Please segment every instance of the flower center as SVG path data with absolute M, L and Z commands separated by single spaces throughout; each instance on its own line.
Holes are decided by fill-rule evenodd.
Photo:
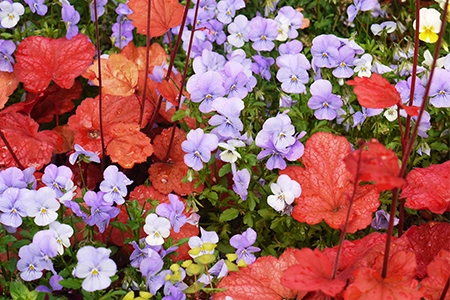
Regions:
M 292 74 L 291 81 L 296 82 L 297 82 L 298 79 L 297 78 L 294 74 L 293 76 Z
M 97 269 L 98 268 L 94 268 L 91 272 L 92 275 L 98 275 L 99 273 Z
M 262 35 L 261 38 L 261 40 L 265 41 L 267 39 L 265 35 Z
M 44 214 L 47 213 L 47 209 L 44 207 L 42 207 L 40 211 L 43 215 Z

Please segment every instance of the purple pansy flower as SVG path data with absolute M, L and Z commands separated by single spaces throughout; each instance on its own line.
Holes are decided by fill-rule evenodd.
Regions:
M 196 103 L 200 102 L 199 110 L 204 113 L 212 112 L 212 104 L 215 98 L 221 97 L 225 95 L 225 90 L 222 84 L 222 77 L 219 72 L 213 71 L 208 71 L 199 75 L 194 75 L 188 80 L 186 88 L 191 96 L 191 101 Z
M 18 228 L 22 223 L 22 218 L 27 216 L 27 204 L 24 200 L 24 194 L 34 192 L 24 189 L 13 188 L 9 188 L 0 195 L 0 223 L 14 228 Z
M 303 45 L 300 41 L 296 40 L 293 40 L 286 43 L 280 45 L 278 49 L 280 54 L 280 55 L 293 54 L 293 55 L 298 54 L 302 51 L 303 47 Z
M 229 24 L 227 29 L 228 29 L 229 34 L 227 38 L 227 41 L 232 45 L 238 48 L 243 47 L 244 43 L 249 41 L 248 33 L 249 35 L 248 21 L 247 17 L 243 15 L 238 15 L 231 24 Z
M 222 45 L 225 41 L 227 37 L 223 30 L 224 25 L 220 22 L 214 19 L 208 21 L 205 25 L 206 28 L 210 30 L 207 31 L 207 37 L 209 41 L 214 42 L 218 45 Z
M 75 144 L 74 146 L 75 152 L 70 155 L 69 157 L 69 161 L 73 166 L 77 160 L 86 162 L 87 163 L 93 162 L 98 163 L 100 163 L 100 159 L 98 155 L 91 151 L 86 150 L 81 146 L 79 144 Z
M 362 107 L 362 108 L 361 112 L 357 112 L 353 115 L 353 119 L 354 123 L 352 127 L 355 127 L 362 124 L 368 116 L 369 117 L 378 115 L 383 112 L 383 109 L 375 109 Z
M 202 74 L 208 71 L 220 71 L 224 69 L 225 62 L 225 58 L 221 55 L 215 52 L 206 49 L 202 51 L 200 56 L 195 58 L 193 62 L 193 69 L 196 75 L 197 74 Z
M 367 11 L 379 9 L 380 5 L 379 6 L 378 0 L 354 0 L 352 5 L 351 5 L 347 8 L 348 22 L 351 23 L 353 22 L 355 18 L 359 11 Z
M 398 82 L 395 86 L 395 87 L 399 93 L 402 99 L 402 103 L 406 103 L 409 101 L 412 81 L 412 76 L 411 76 L 406 80 L 402 80 Z M 421 106 L 425 92 L 425 87 L 423 86 L 419 77 L 416 77 L 415 87 L 414 92 L 414 96 L 412 105 L 417 106 Z
M 66 33 L 66 38 L 69 40 L 78 34 L 78 27 L 77 25 L 80 20 L 80 15 L 77 10 L 75 10 L 74 6 L 72 6 L 68 4 L 63 4 L 62 9 L 62 18 L 66 25 L 67 30 Z
M 118 215 L 120 211 L 120 209 L 111 205 L 113 204 L 104 200 L 105 192 L 100 192 L 88 191 L 84 196 L 84 200 L 86 204 L 90 207 L 91 212 L 90 217 L 85 217 L 84 220 L 90 227 L 95 225 L 99 228 L 99 232 L 103 233 L 109 224 L 110 220 Z
M 150 252 L 147 258 L 143 259 L 140 265 L 140 270 L 143 276 L 146 277 L 146 281 L 147 287 L 151 294 L 155 295 L 159 289 L 163 286 L 165 282 L 165 278 L 158 274 L 161 270 L 164 264 L 163 260 L 161 258 L 157 253 L 153 251 L 154 252 Z
M 104 197 L 103 197 L 106 202 L 110 204 L 114 202 L 118 204 L 123 204 L 125 201 L 124 197 L 126 196 L 128 192 L 126 186 L 132 184 L 133 182 L 132 180 L 128 179 L 126 175 L 118 170 L 117 166 L 113 165 L 109 165 L 105 170 L 103 174 L 105 179 L 100 183 L 100 190 L 105 193 Z
M 148 257 L 153 256 L 159 256 L 158 252 L 161 247 L 162 246 L 150 246 L 145 240 L 145 238 L 139 239 L 139 243 L 135 242 L 136 241 L 131 242 L 131 244 L 134 250 L 130 256 L 131 265 L 136 268 L 140 268 L 140 265 L 143 260 Z
M 240 113 L 244 108 L 244 102 L 240 99 L 235 97 L 229 98 L 225 98 L 221 97 L 214 100 L 212 107 L 217 113 L 207 122 L 213 126 L 218 126 L 213 130 L 218 132 L 222 137 L 227 138 L 238 138 L 240 135 L 240 131 L 243 130 L 243 124 L 239 117 Z
M 133 29 L 135 28 L 132 23 L 132 21 L 126 20 L 126 21 L 115 23 L 112 27 L 112 36 L 115 40 L 115 46 L 121 49 L 128 45 L 133 39 Z
M 217 19 L 224 24 L 229 24 L 235 16 L 236 10 L 238 10 L 245 7 L 245 2 L 242 0 L 222 0 L 217 3 Z
M 67 183 L 72 178 L 73 174 L 70 168 L 66 166 L 60 166 L 58 167 L 53 164 L 49 164 L 44 170 L 44 174 L 42 177 L 42 182 L 46 184 L 50 188 L 55 191 L 57 198 L 61 197 L 65 193 L 64 190 Z
M 282 84 L 281 86 L 283 91 L 287 93 L 303 93 L 306 89 L 305 85 L 309 80 L 309 75 L 307 71 L 310 67 L 309 62 L 303 54 L 298 54 L 294 55 L 288 54 L 289 55 L 284 55 L 277 58 L 277 64 L 280 68 L 277 73 L 276 77 Z
M 34 218 L 35 223 L 40 226 L 45 226 L 56 220 L 58 216 L 57 211 L 60 207 L 60 203 L 56 199 L 56 194 L 54 190 L 48 187 L 43 187 L 36 191 L 33 191 L 24 195 L 24 200 L 27 204 L 27 215 Z
M 278 15 L 274 20 L 282 26 L 285 26 L 287 29 L 287 37 L 293 39 L 297 37 L 298 33 L 297 28 L 298 30 L 301 26 L 303 22 L 303 16 L 300 12 L 296 10 L 291 6 L 284 6 L 278 11 Z
M 89 292 L 106 289 L 111 283 L 110 277 L 116 275 L 117 267 L 113 260 L 109 258 L 111 250 L 104 248 L 95 248 L 91 246 L 84 246 L 78 250 L 77 255 L 78 263 L 73 272 L 74 277 L 84 278 L 82 285 L 83 289 Z
M 245 168 L 241 170 L 236 170 L 235 164 L 232 164 L 233 182 L 234 182 L 232 186 L 234 192 L 235 192 L 239 195 L 241 199 L 245 201 L 247 197 L 248 193 L 248 189 L 251 177 L 249 170 Z
M 96 2 L 97 10 L 97 17 L 100 18 L 105 12 L 105 7 L 108 1 L 109 0 L 99 0 Z M 94 22 L 95 22 L 95 15 L 94 6 L 94 2 L 92 1 L 89 6 L 90 10 L 91 21 Z
M 431 83 L 430 90 L 430 102 L 434 107 L 441 108 L 446 108 L 450 107 L 450 83 L 448 79 L 450 75 L 450 71 L 443 69 L 435 69 L 434 77 Z M 419 104 L 414 103 L 415 106 Z
M 252 228 L 248 228 L 246 231 L 241 234 L 234 235 L 230 240 L 230 245 L 237 249 L 236 253 L 237 257 L 237 262 L 239 265 L 241 260 L 245 262 L 245 265 L 249 265 L 253 263 L 256 259 L 255 255 L 253 253 L 261 251 L 261 249 L 257 247 L 252 246 L 256 241 L 257 234 Z
M 224 76 L 224 80 L 223 85 L 226 92 L 230 98 L 235 97 L 242 99 L 244 99 L 248 94 L 247 84 L 249 80 L 248 76 L 244 73 L 244 66 L 236 61 L 231 61 L 226 62 L 223 74 Z
M 9 72 L 9 73 L 13 72 L 13 65 L 15 62 L 12 56 L 12 55 L 16 49 L 16 46 L 13 41 L 7 40 L 0 40 L 0 71 L 3 72 Z
M 203 166 L 203 162 L 208 163 L 211 157 L 211 152 L 217 148 L 218 143 L 218 139 L 216 135 L 212 134 L 205 134 L 201 128 L 190 131 L 187 135 L 187 140 L 183 141 L 181 146 L 182 146 L 183 151 L 187 153 L 184 157 L 184 161 L 187 166 L 192 168 L 196 171 L 202 170 Z
M 317 80 L 311 85 L 310 90 L 312 96 L 308 102 L 308 108 L 315 110 L 314 114 L 317 119 L 322 120 L 332 120 L 336 118 L 337 114 L 337 110 L 342 107 L 343 103 L 339 96 L 332 94 L 332 87 L 331 83 L 327 80 Z
M 371 223 L 371 227 L 377 230 L 383 229 L 387 229 L 389 224 L 390 216 L 390 215 L 383 210 L 378 210 L 375 214 L 375 218 L 373 219 Z M 399 223 L 399 219 L 398 218 L 394 218 L 394 226 L 398 224 Z
M 30 9 L 33 13 L 37 13 L 38 15 L 43 16 L 47 13 L 48 9 L 49 8 L 45 5 L 44 4 L 44 0 L 25 0 L 25 2 L 29 5 Z
M 264 79 L 270 81 L 271 77 L 270 66 L 274 64 L 275 60 L 274 59 L 270 57 L 266 57 L 258 55 L 256 55 L 251 58 L 256 62 L 252 63 L 252 72 L 258 74 Z
M 351 48 L 347 46 L 343 46 L 339 48 L 337 60 L 338 64 L 334 70 L 333 69 L 332 74 L 337 78 L 350 78 L 354 73 L 353 69 L 351 68 L 354 64 L 354 59 L 355 51 Z
M 338 66 L 339 54 L 338 48 L 341 47 L 341 42 L 335 35 L 330 34 L 328 35 L 321 35 L 314 38 L 312 42 L 311 53 L 313 57 L 312 64 L 319 68 L 333 68 Z
M 0 171 L 0 195 L 7 189 L 12 187 L 20 189 L 26 188 L 27 187 L 27 183 L 25 181 L 23 172 L 18 168 L 16 167 L 11 167 L 4 170 Z
M 28 281 L 32 281 L 38 279 L 42 277 L 44 268 L 41 264 L 38 254 L 40 251 L 38 246 L 34 244 L 29 244 L 21 247 L 18 254 L 20 258 L 17 263 L 17 268 L 20 272 L 20 276 L 23 280 Z
M 258 16 L 253 18 L 250 22 L 249 27 L 250 27 L 249 32 L 249 39 L 254 42 L 251 47 L 257 51 L 271 51 L 275 46 L 273 40 L 277 39 L 278 33 L 278 26 L 276 22 L 271 19 L 266 19 Z
M 170 220 L 170 223 L 175 233 L 179 233 L 181 228 L 186 222 L 186 215 L 184 214 L 185 206 L 183 202 L 179 200 L 178 196 L 173 194 L 169 194 L 168 197 L 171 204 L 163 203 L 159 204 L 156 209 L 156 213 L 160 216 L 164 217 Z

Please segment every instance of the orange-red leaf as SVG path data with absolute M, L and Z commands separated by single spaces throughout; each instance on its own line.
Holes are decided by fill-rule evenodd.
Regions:
M 170 152 L 168 156 L 171 160 L 176 161 L 184 162 L 184 158 L 185 152 L 181 149 L 181 144 L 186 138 L 186 132 L 175 126 L 170 128 L 165 129 L 158 135 L 153 139 L 152 143 L 154 147 L 154 155 L 157 159 L 161 161 L 165 160 L 169 150 L 169 143 L 170 145 L 173 130 L 175 129 L 175 133 Z
M 151 0 L 151 8 L 150 31 L 150 38 L 157 37 L 165 34 L 168 30 L 181 24 L 184 8 L 177 0 Z M 133 12 L 129 16 L 137 30 L 138 33 L 146 35 L 147 33 L 147 14 L 142 12 L 146 12 L 148 8 L 148 0 L 130 0 L 128 5 Z
M 112 137 L 112 141 L 107 146 L 107 153 L 110 157 L 112 161 L 117 163 L 124 168 L 130 169 L 137 163 L 145 162 L 149 156 L 153 154 L 153 148 L 148 137 L 140 131 L 140 128 L 138 124 L 128 123 L 119 123 L 112 126 L 110 130 L 110 133 Z
M 38 132 L 39 125 L 31 118 L 15 112 L 5 113 L 0 114 L 0 129 L 20 162 L 25 167 L 33 166 L 38 170 L 50 162 L 53 151 L 59 151 L 63 142 L 61 138 L 55 131 L 46 130 Z M 0 138 L 0 167 L 7 167 L 18 166 L 3 141 Z
M 421 289 L 425 294 L 426 299 L 434 300 L 438 300 L 443 292 L 444 287 L 450 275 L 450 251 L 446 250 L 441 250 L 435 257 L 433 261 L 428 265 L 427 269 L 428 277 L 421 281 L 421 285 L 422 285 Z M 450 300 L 450 294 L 448 291 L 444 300 Z
M 129 96 L 134 94 L 138 81 L 138 68 L 134 62 L 128 59 L 123 54 L 112 54 L 106 59 L 101 58 L 102 76 L 102 86 L 104 93 L 116 96 Z M 98 59 L 93 63 L 82 76 L 92 81 L 92 83 L 98 86 L 99 85 L 98 76 Z
M 254 299 L 269 300 L 293 298 L 297 295 L 297 292 L 282 285 L 281 280 L 284 271 L 291 266 L 298 262 L 294 255 L 298 250 L 294 249 L 287 249 L 278 259 L 271 256 L 266 256 L 258 258 L 254 263 L 247 267 L 242 269 L 238 272 L 234 272 L 221 280 L 217 288 L 226 288 L 226 292 L 221 292 L 214 295 L 214 300 L 224 300 L 228 296 L 235 300 Z
M 426 276 L 428 265 L 439 252 L 443 249 L 450 251 L 450 223 L 438 223 L 433 226 L 426 224 L 411 227 L 402 237 L 407 239 L 412 250 L 416 253 L 417 269 L 416 277 L 422 278 Z
M 74 83 L 74 79 L 84 73 L 88 67 L 92 62 L 95 51 L 93 44 L 87 39 L 89 38 L 81 33 L 69 40 L 65 38 L 55 39 L 38 36 L 32 36 L 25 39 L 20 43 L 15 54 L 17 62 L 15 66 L 15 72 L 19 81 L 24 83 L 25 90 L 32 92 L 40 92 L 46 89 L 49 84 L 52 80 L 61 87 L 66 89 L 70 89 Z
M 407 184 L 401 195 L 402 198 L 407 198 L 405 206 L 413 209 L 422 210 L 427 209 L 435 213 L 440 214 L 450 210 L 450 161 L 437 165 L 432 165 L 426 168 L 415 168 L 408 174 L 406 180 Z
M 127 58 L 135 63 L 139 71 L 145 71 L 146 47 L 140 47 L 136 48 L 134 44 L 131 41 L 127 46 L 122 49 L 121 54 Z M 163 47 L 158 43 L 151 43 L 149 50 L 149 69 L 151 72 L 151 68 L 155 66 L 160 66 L 167 60 L 167 55 Z
M 347 83 L 349 85 L 354 86 L 354 92 L 357 96 L 357 99 L 360 105 L 369 108 L 386 108 L 391 107 L 397 104 L 401 104 L 401 98 L 394 85 L 390 84 L 387 80 L 380 75 L 375 73 L 374 72 L 370 78 L 366 77 L 357 77 L 353 80 L 348 80 Z
M 2 109 L 5 105 L 8 100 L 10 95 L 15 91 L 19 82 L 15 74 L 16 73 L 0 72 L 0 87 L 1 85 L 0 94 L 0 109 Z
M 333 297 L 342 291 L 346 284 L 345 280 L 337 279 L 332 279 L 333 263 L 327 256 L 327 255 L 317 249 L 314 251 L 308 248 L 304 248 L 294 254 L 298 262 L 286 270 L 282 278 L 282 284 L 291 289 L 299 291 L 315 291 L 319 290 L 328 295 Z
M 388 190 L 395 188 L 401 188 L 404 183 L 404 179 L 398 177 L 400 170 L 396 154 L 391 150 L 386 148 L 376 140 L 372 139 L 371 141 L 367 142 L 364 146 L 348 155 L 344 160 L 347 167 L 354 177 L 358 176 L 358 179 L 362 181 L 373 181 L 378 189 L 379 191 Z
M 286 174 L 299 183 L 302 188 L 302 193 L 296 201 L 292 216 L 298 221 L 310 224 L 318 224 L 323 220 L 334 229 L 340 229 L 344 224 L 348 208 L 348 204 L 353 192 L 354 177 L 346 168 L 344 159 L 351 151 L 349 142 L 343 137 L 339 137 L 329 133 L 316 133 L 306 142 L 304 155 L 301 160 L 306 168 L 291 166 L 280 172 L 280 174 Z M 379 207 L 379 194 L 374 186 L 368 185 L 357 185 L 347 231 L 353 233 L 368 226 L 372 219 L 372 213 Z

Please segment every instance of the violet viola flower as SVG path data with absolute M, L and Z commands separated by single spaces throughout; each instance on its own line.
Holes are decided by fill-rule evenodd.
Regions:
M 116 207 L 112 206 L 112 203 L 105 201 L 105 192 L 100 192 L 96 193 L 93 191 L 88 191 L 84 196 L 84 200 L 86 204 L 90 207 L 91 211 L 90 217 L 85 217 L 84 219 L 86 223 L 90 226 L 97 225 L 100 233 L 103 233 L 109 224 L 110 220 L 118 215 L 120 211 L 120 209 Z
M 60 207 L 60 203 L 56 199 L 56 194 L 54 190 L 48 187 L 43 187 L 38 190 L 31 193 L 25 194 L 24 199 L 27 205 L 27 215 L 35 218 L 34 221 L 38 226 L 45 226 L 56 220 L 58 216 L 57 211 Z
M 194 0 L 192 1 L 196 6 L 198 1 L 200 6 L 199 8 L 200 10 L 205 12 L 208 14 L 209 18 L 214 18 L 215 14 L 215 9 L 216 11 L 217 4 L 216 0 Z
M 237 249 L 236 253 L 237 257 L 236 263 L 242 264 L 241 260 L 246 263 L 244 265 L 249 265 L 253 263 L 256 259 L 255 255 L 253 253 L 261 251 L 261 249 L 257 247 L 252 246 L 256 241 L 257 234 L 252 228 L 248 228 L 246 231 L 241 234 L 237 234 L 230 238 L 230 245 Z
M 20 189 L 26 188 L 27 184 L 24 179 L 24 175 L 23 173 L 19 168 L 15 167 L 11 167 L 4 170 L 0 171 L 0 195 L 7 189 L 12 187 Z
M 247 197 L 248 193 L 248 189 L 251 177 L 250 172 L 245 168 L 241 170 L 236 170 L 235 164 L 232 164 L 233 182 L 235 183 L 232 185 L 233 191 L 237 193 L 243 201 L 245 201 Z
M 225 138 L 238 138 L 240 135 L 240 131 L 243 130 L 243 124 L 239 117 L 240 113 L 244 108 L 244 102 L 240 99 L 235 97 L 231 98 L 223 98 L 221 97 L 214 100 L 212 107 L 218 114 L 212 116 L 208 123 L 213 126 L 219 126 L 214 129 L 215 131 Z
M 42 177 L 42 182 L 46 184 L 50 188 L 55 191 L 57 198 L 58 198 L 64 195 L 64 190 L 67 182 L 72 178 L 73 174 L 70 168 L 66 166 L 60 166 L 58 167 L 53 164 L 49 164 L 44 170 L 44 174 Z
M 38 255 L 37 255 L 40 251 L 38 246 L 34 244 L 29 244 L 20 248 L 18 255 L 20 259 L 18 260 L 17 264 L 17 268 L 20 272 L 20 276 L 23 280 L 28 281 L 32 281 L 38 279 L 42 277 L 44 268 L 43 268 L 39 259 Z
M 77 255 L 78 263 L 73 272 L 74 277 L 84 278 L 82 285 L 83 289 L 89 292 L 106 289 L 111 283 L 110 277 L 116 275 L 117 267 L 113 260 L 109 258 L 111 250 L 104 248 L 95 248 L 91 246 L 84 246 L 78 250 Z
M 171 204 L 163 203 L 159 204 L 156 209 L 156 213 L 160 216 L 164 217 L 170 220 L 170 223 L 175 233 L 179 233 L 181 228 L 186 222 L 186 215 L 184 214 L 185 206 L 183 202 L 179 200 L 178 196 L 173 194 L 169 194 L 168 197 Z
M 147 287 L 152 295 L 156 295 L 157 291 L 163 286 L 165 282 L 165 278 L 158 274 L 161 270 L 164 264 L 163 260 L 161 258 L 157 253 L 153 251 L 154 252 L 149 252 L 149 256 L 147 258 L 143 259 L 140 265 L 140 270 L 143 276 L 146 277 L 146 281 Z
M 280 55 L 293 54 L 293 55 L 298 54 L 303 50 L 303 45 L 300 41 L 296 40 L 293 40 L 286 43 L 280 45 L 278 49 Z
M 148 257 L 155 256 L 159 256 L 157 248 L 161 248 L 161 246 L 150 246 L 145 240 L 145 238 L 139 239 L 139 243 L 135 242 L 136 241 L 131 242 L 131 244 L 134 250 L 133 251 L 130 256 L 131 265 L 136 268 L 140 268 L 140 265 L 143 260 Z
M 223 74 L 225 79 L 223 85 L 227 94 L 231 98 L 235 97 L 243 99 L 248 95 L 247 83 L 249 82 L 249 77 L 245 74 L 244 70 L 244 66 L 236 61 L 231 61 L 226 62 Z
M 353 119 L 354 123 L 352 127 L 355 127 L 362 124 L 368 116 L 369 117 L 378 115 L 383 112 L 383 109 L 375 109 L 362 107 L 362 111 L 360 113 L 359 111 L 357 112 L 353 115 Z
M 224 25 L 220 22 L 214 19 L 208 21 L 205 25 L 205 27 L 209 29 L 209 31 L 207 31 L 207 36 L 208 40 L 212 42 L 216 42 L 217 45 L 221 45 L 226 41 L 227 37 L 223 30 Z
M 237 15 L 239 16 L 236 16 L 233 22 L 229 24 L 227 29 L 228 29 L 229 34 L 227 38 L 227 41 L 232 45 L 238 48 L 242 47 L 245 43 L 249 41 L 249 39 L 248 34 L 249 36 L 248 20 L 246 16 L 242 15 Z
M 308 102 L 308 108 L 315 110 L 314 114 L 317 119 L 322 120 L 332 120 L 336 118 L 337 114 L 337 110 L 342 107 L 343 103 L 339 96 L 332 94 L 332 87 L 331 83 L 327 80 L 317 80 L 311 85 L 310 90 L 312 96 Z
M 270 66 L 274 64 L 275 60 L 274 59 L 270 57 L 266 57 L 258 55 L 256 55 L 251 58 L 256 62 L 252 63 L 252 71 L 257 74 L 259 74 L 262 78 L 268 80 L 266 81 L 270 81 L 271 77 Z
M 27 204 L 23 199 L 24 194 L 33 192 L 25 189 L 11 188 L 7 188 L 0 196 L 0 223 L 14 228 L 18 228 L 22 223 L 22 218 L 27 216 Z
M 235 16 L 236 10 L 238 10 L 245 7 L 245 2 L 242 0 L 222 0 L 217 3 L 217 19 L 224 24 L 229 24 Z
M 275 20 L 281 27 L 285 26 L 287 29 L 287 37 L 294 40 L 298 35 L 298 30 L 301 26 L 303 22 L 303 16 L 300 12 L 296 10 L 291 6 L 283 6 L 278 12 L 277 16 Z
M 121 49 L 122 49 L 130 43 L 133 39 L 133 29 L 135 28 L 132 23 L 132 21 L 127 20 L 122 22 L 116 23 L 112 26 L 112 38 L 113 36 L 115 42 L 115 46 Z
M 27 188 L 35 190 L 37 185 L 37 182 L 35 177 L 34 174 L 36 170 L 35 167 L 31 166 L 22 171 L 24 180 L 27 185 Z
M 187 140 L 183 141 L 181 145 L 184 152 L 187 153 L 184 157 L 184 161 L 187 166 L 192 168 L 196 171 L 202 170 L 203 166 L 203 162 L 208 163 L 211 157 L 211 152 L 217 148 L 218 143 L 218 139 L 216 135 L 212 134 L 205 134 L 201 128 L 197 128 L 199 129 L 191 130 L 187 135 Z
M 58 282 L 64 279 L 63 277 L 58 274 L 54 274 L 50 279 L 49 282 L 51 289 L 46 286 L 43 285 L 37 286 L 35 290 L 39 292 L 47 293 L 51 293 L 54 291 L 59 291 L 63 289 L 63 285 L 62 287 Z
M 383 229 L 387 229 L 389 224 L 390 216 L 390 215 L 383 210 L 378 210 L 375 214 L 375 218 L 373 219 L 371 223 L 371 227 L 377 230 Z M 398 218 L 394 218 L 394 226 L 398 224 L 399 223 L 399 219 Z
M 77 35 L 79 30 L 77 25 L 80 20 L 80 15 L 77 10 L 75 10 L 74 6 L 67 4 L 63 4 L 62 7 L 62 18 L 64 22 L 66 25 L 66 38 L 69 40 L 75 36 Z
M 13 41 L 7 40 L 0 40 L 0 71 L 2 72 L 6 72 L 10 73 L 13 72 L 13 65 L 15 62 L 12 56 L 12 55 L 16 49 L 16 46 Z
M 305 85 L 309 80 L 309 75 L 306 70 L 310 69 L 310 63 L 303 54 L 298 54 L 294 55 L 288 54 L 289 55 L 284 55 L 277 58 L 277 64 L 280 68 L 277 73 L 276 77 L 282 84 L 281 86 L 283 91 L 287 93 L 303 93 L 306 89 Z
M 43 16 L 47 13 L 48 9 L 49 8 L 45 5 L 44 4 L 44 0 L 25 0 L 25 2 L 29 5 L 30 9 L 33 13 L 37 13 L 38 15 Z
M 412 81 L 412 76 L 411 76 L 406 80 L 402 80 L 398 82 L 395 86 L 396 90 L 399 92 L 400 96 L 402 99 L 402 103 L 406 103 L 409 101 Z M 425 94 L 425 87 L 423 86 L 421 81 L 419 77 L 416 77 L 415 87 L 414 92 L 413 101 L 412 105 L 420 107 L 422 103 L 424 94 Z
M 338 64 L 336 68 L 332 71 L 332 74 L 337 78 L 350 78 L 354 73 L 353 69 L 351 68 L 354 64 L 354 57 L 355 53 L 353 49 L 347 46 L 343 46 L 339 48 L 338 53 L 338 59 L 337 57 Z
M 278 26 L 276 22 L 271 19 L 266 19 L 258 16 L 253 18 L 250 22 L 249 27 L 250 27 L 249 32 L 249 39 L 254 42 L 251 47 L 257 51 L 271 51 L 275 46 L 273 40 L 277 39 L 278 33 Z
M 74 146 L 75 152 L 70 155 L 69 158 L 69 162 L 73 165 L 78 161 L 82 161 L 86 163 L 94 162 L 96 163 L 100 163 L 100 159 L 98 155 L 91 151 L 86 150 L 81 146 L 79 144 L 75 144 Z
M 347 8 L 348 22 L 351 23 L 353 22 L 355 18 L 359 11 L 367 11 L 379 9 L 380 5 L 379 6 L 378 0 L 354 0 L 352 5 L 351 5 Z
M 446 108 L 450 107 L 450 83 L 448 79 L 450 75 L 450 71 L 443 69 L 435 69 L 435 74 L 431 83 L 430 90 L 430 102 L 434 107 L 441 108 Z M 417 104 L 414 103 L 414 105 L 419 105 Z
M 221 55 L 215 52 L 206 49 L 202 51 L 200 56 L 195 58 L 193 62 L 193 67 L 195 74 L 202 74 L 208 71 L 220 71 L 224 69 L 225 62 L 225 58 Z
M 215 98 L 221 97 L 225 95 L 225 90 L 222 84 L 222 77 L 219 72 L 212 71 L 208 71 L 199 75 L 194 75 L 188 80 L 186 88 L 191 96 L 191 101 L 197 103 L 201 102 L 199 108 L 200 111 L 204 113 L 212 112 L 212 104 Z
M 97 17 L 100 18 L 105 12 L 105 7 L 108 1 L 109 0 L 99 0 L 96 2 L 97 6 Z M 91 21 L 94 22 L 96 22 L 95 21 L 94 2 L 92 1 L 89 6 L 90 10 Z
M 107 203 L 111 204 L 115 202 L 120 205 L 124 203 L 125 201 L 124 197 L 128 194 L 127 187 L 125 187 L 133 183 L 133 180 L 128 179 L 126 175 L 118 170 L 117 166 L 113 165 L 109 165 L 105 170 L 103 174 L 105 179 L 100 183 L 100 190 L 105 193 L 103 198 Z
M 338 49 L 341 45 L 340 41 L 335 35 L 329 34 L 331 35 L 322 35 L 318 36 L 313 39 L 311 49 L 311 53 L 313 57 L 312 64 L 319 68 L 333 68 L 339 65 L 339 53 Z

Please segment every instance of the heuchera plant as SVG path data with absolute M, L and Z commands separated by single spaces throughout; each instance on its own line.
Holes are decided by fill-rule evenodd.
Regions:
M 51 3 L 39 0 L 0 1 L 0 286 L 0 299 L 235 299 L 450 299 L 450 167 L 449 156 L 450 58 L 447 41 L 450 1 L 360 1 L 196 0 L 62 1 Z

